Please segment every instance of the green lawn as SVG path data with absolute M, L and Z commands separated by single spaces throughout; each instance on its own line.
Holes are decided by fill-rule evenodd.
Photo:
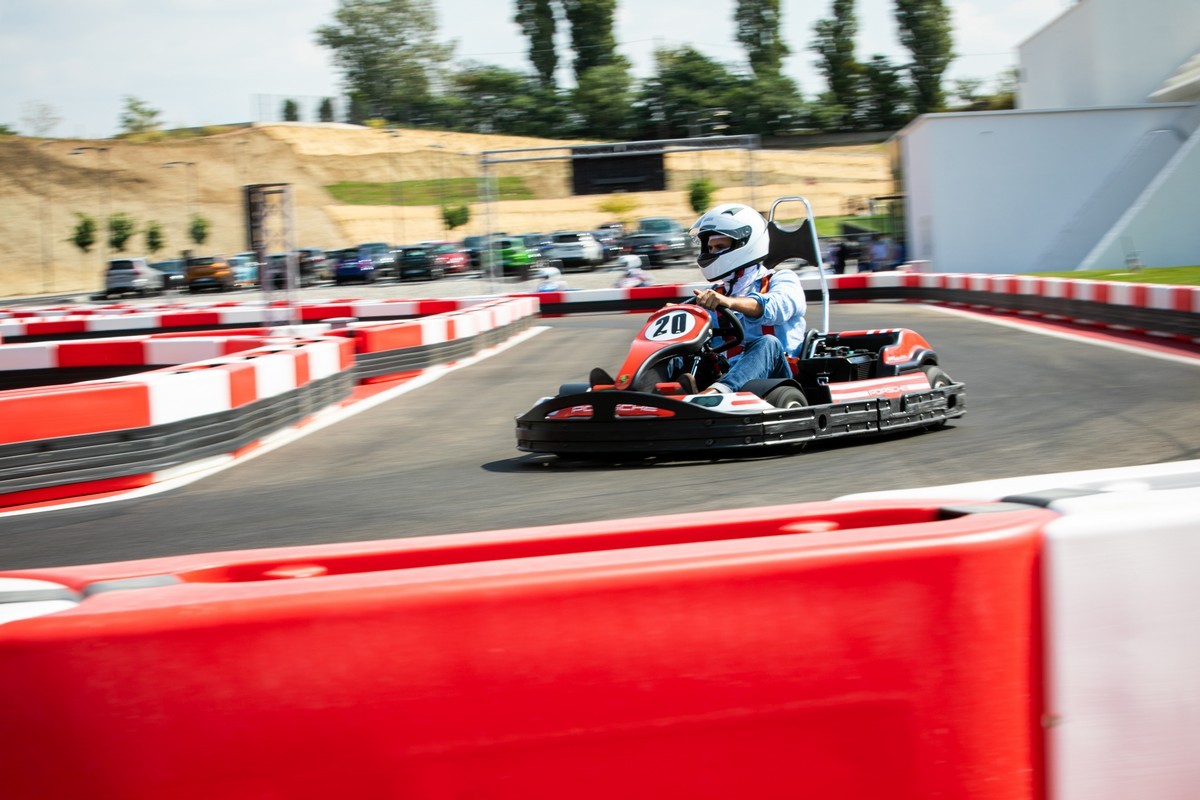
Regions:
M 402 205 L 406 206 L 453 205 L 481 201 L 481 180 L 476 178 L 449 178 L 442 180 L 421 180 L 390 182 L 342 182 L 324 187 L 341 203 L 361 205 Z M 498 200 L 517 200 L 534 199 L 534 195 L 521 177 L 500 177 L 495 182 Z
M 1146 268 L 1136 271 L 1131 271 L 1126 269 L 1118 270 L 1070 271 L 1057 272 L 1027 273 L 1032 276 L 1143 283 L 1183 285 L 1200 285 L 1200 266 L 1183 266 L 1166 268 Z

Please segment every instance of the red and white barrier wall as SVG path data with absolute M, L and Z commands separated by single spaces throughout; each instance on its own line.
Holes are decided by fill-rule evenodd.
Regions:
M 43 581 L 12 586 L 36 612 L 67 601 L 71 608 L 0 624 L 1 685 L 0 770 L 16 797 L 213 797 L 723 797 L 958 798 L 1010 800 L 1040 796 L 1040 645 L 1036 632 L 1038 533 L 1056 514 L 1033 507 L 947 511 L 932 503 L 822 504 L 340 545 L 253 551 L 3 574 L 0 580 Z
M 1177 465 L 930 489 L 799 505 L 364 543 L 235 552 L 0 574 L 1 707 L 0 766 L 8 791 L 19 797 L 322 797 L 327 796 L 642 797 L 1035 798 L 1192 798 L 1197 784 L 1200 588 L 1191 573 L 1200 551 L 1200 461 Z
M 534 299 L 519 298 L 482 300 L 430 318 L 392 322 L 351 322 L 333 333 L 329 324 L 303 324 L 279 328 L 236 328 L 223 332 L 179 331 L 127 337 L 0 344 L 0 375 L 9 385 L 30 386 L 0 392 L 0 455 L 11 456 L 0 474 L 0 507 L 144 486 L 178 473 L 138 465 L 183 465 L 191 458 L 211 457 L 212 446 L 180 447 L 148 457 L 132 439 L 120 454 L 109 441 L 95 438 L 103 433 L 145 431 L 246 409 L 244 425 L 262 426 L 264 436 L 282 425 L 280 413 L 251 413 L 255 404 L 291 392 L 310 414 L 344 399 L 349 389 L 326 388 L 321 382 L 346 372 L 344 383 L 386 380 L 464 358 L 522 329 L 538 311 Z M 224 437 L 232 451 L 242 452 L 251 443 L 227 421 L 223 430 L 197 430 L 195 438 Z M 99 367 L 120 377 L 80 379 Z M 47 386 L 56 371 L 76 382 Z M 323 318 L 337 318 L 348 306 L 328 307 Z M 74 458 L 75 452 L 92 458 L 90 463 Z M 79 318 L 104 321 L 102 315 Z
M 926 798 L 1192 798 L 1200 779 L 1191 750 L 1200 737 L 1197 546 L 1200 511 L 1200 461 L 1157 467 L 1026 478 L 784 507 L 342 545 L 241 552 L 0 574 L 0 709 L 0 774 L 14 797 L 102 797 L 554 796 Z M 469 314 L 454 330 L 483 324 Z
M 1135 468 L 1059 474 L 848 496 L 845 501 L 885 503 L 940 498 L 961 502 L 1013 499 L 1038 503 L 1062 516 L 1045 525 L 1041 578 L 1043 584 L 1046 670 L 1044 720 L 1048 755 L 1047 794 L 1054 800 L 1119 800 L 1141 796 L 1167 800 L 1189 800 L 1200 793 L 1200 760 L 1195 757 L 1200 735 L 1200 536 L 1200 460 Z
M 1058 319 L 1200 343 L 1200 287 L 1162 285 L 982 274 L 926 274 L 906 272 L 886 272 L 828 277 L 831 298 L 837 303 L 900 299 L 951 304 L 1046 316 Z M 538 295 L 544 316 L 601 311 L 639 312 L 660 306 L 664 299 L 690 297 L 692 288 L 707 288 L 707 283 L 676 286 L 656 286 L 628 289 L 552 292 Z M 802 279 L 810 298 L 819 297 L 819 278 L 808 275 Z

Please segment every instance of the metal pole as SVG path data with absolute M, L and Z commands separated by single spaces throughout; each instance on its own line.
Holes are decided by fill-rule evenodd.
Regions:
M 43 204 L 41 224 L 43 259 L 42 292 L 50 291 L 53 284 L 53 237 L 49 234 L 52 227 L 52 211 L 51 184 L 43 165 Z M 44 141 L 39 144 L 39 150 L 53 141 Z
M 191 170 L 197 166 L 196 162 L 184 161 L 173 161 L 162 164 L 162 167 L 169 169 L 178 166 L 184 167 L 184 180 L 185 216 L 182 231 L 183 251 L 188 249 L 189 230 L 192 214 L 192 184 L 195 180 Z
M 94 146 L 80 146 L 71 151 L 72 156 L 91 151 L 104 153 L 105 159 L 104 167 L 106 175 L 104 194 L 104 216 L 99 227 L 102 249 L 102 267 L 106 267 L 108 259 L 108 218 L 111 214 L 111 170 L 109 152 L 109 148 Z
M 494 245 L 492 239 L 492 192 L 489 161 L 485 156 L 481 161 L 483 190 L 485 211 L 484 254 L 483 264 L 489 276 L 489 292 L 494 295 L 496 291 L 495 282 L 495 260 Z

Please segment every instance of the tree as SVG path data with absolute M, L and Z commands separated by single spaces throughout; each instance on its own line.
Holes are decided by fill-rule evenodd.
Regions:
M 123 252 L 127 243 L 136 234 L 136 224 L 132 217 L 124 212 L 117 212 L 109 217 L 107 221 L 108 235 L 108 243 L 114 252 Z
M 144 233 L 146 248 L 151 254 L 156 254 L 166 246 L 166 242 L 163 227 L 158 221 L 152 220 L 147 223 Z
M 23 105 L 22 121 L 33 137 L 43 137 L 49 134 L 62 120 L 53 107 L 43 102 L 30 102 Z
M 160 129 L 162 124 L 159 119 L 161 112 L 150 107 L 144 102 L 132 96 L 126 95 L 123 99 L 124 109 L 120 115 L 119 122 L 122 132 L 128 134 L 136 134 L 152 132 Z
M 76 211 L 77 222 L 69 241 L 84 253 L 89 252 L 96 239 L 96 222 L 91 216 Z
M 864 68 L 864 84 L 862 94 L 862 125 L 871 130 L 895 130 L 903 126 L 909 119 L 908 106 L 908 92 L 902 81 L 898 70 L 883 55 L 875 55 Z
M 572 48 L 575 55 L 573 66 L 577 82 L 592 68 L 626 62 L 616 51 L 616 41 L 613 31 L 613 19 L 617 0 L 562 0 L 566 18 L 570 24 Z
M 688 136 L 691 121 L 694 116 L 707 110 L 734 106 L 729 102 L 731 93 L 739 86 L 739 80 L 726 67 L 689 46 L 673 50 L 667 49 L 655 51 L 656 72 L 644 82 L 636 104 L 638 138 L 682 138 Z M 734 131 L 740 130 L 740 120 L 734 117 L 729 124 Z
M 805 112 L 805 104 L 794 81 L 785 75 L 780 74 L 763 77 L 752 75 L 739 79 L 723 98 L 728 109 L 736 109 L 736 114 L 725 117 L 725 122 L 739 133 L 751 133 L 765 136 L 785 134 L 799 126 Z
M 0 124 L 0 136 L 17 135 L 17 130 L 10 126 L 6 124 Z
M 572 95 L 572 107 L 582 117 L 583 123 L 579 133 L 586 137 L 613 139 L 625 138 L 632 130 L 629 109 L 633 101 L 632 80 L 624 64 L 610 64 L 592 68 L 582 75 Z
M 450 206 L 443 206 L 441 210 L 443 222 L 448 229 L 452 230 L 466 225 L 470 218 L 470 210 L 468 205 L 464 204 Z
M 791 52 L 780 34 L 781 16 L 779 0 L 738 0 L 735 11 L 736 39 L 746 50 L 748 59 L 755 76 L 761 78 L 777 76 L 781 73 L 782 61 Z
M 840 104 L 832 91 L 828 91 L 821 94 L 811 108 L 813 124 L 822 131 L 831 132 L 844 130 L 850 126 L 852 110 Z
M 529 42 L 529 58 L 543 88 L 553 88 L 555 84 L 555 73 L 557 69 L 558 59 L 554 40 L 557 24 L 554 4 L 549 0 L 517 0 L 514 21 L 518 23 Z
M 284 121 L 292 122 L 299 121 L 299 107 L 297 102 L 293 99 L 288 99 L 284 101 L 282 111 Z
M 333 24 L 322 26 L 315 31 L 317 44 L 332 49 L 335 63 L 340 70 L 351 98 L 361 104 L 361 109 L 351 111 L 352 122 L 367 117 L 385 117 L 392 121 L 409 121 L 430 101 L 432 89 L 439 81 L 452 52 L 452 46 L 437 43 L 434 39 L 437 30 L 435 13 L 431 0 L 339 0 Z
M 321 100 L 319 107 L 318 114 L 320 122 L 333 122 L 335 118 L 333 103 L 331 98 L 326 97 Z
M 914 112 L 919 115 L 941 109 L 944 104 L 944 95 L 941 85 L 941 77 L 954 58 L 950 10 L 942 0 L 896 0 L 896 12 L 901 44 L 911 52 L 912 60 L 909 69 L 913 90 Z
M 194 214 L 191 218 L 188 229 L 189 238 L 197 245 L 201 245 L 207 240 L 210 230 L 210 223 L 208 219 L 198 214 Z
M 818 20 L 814 27 L 816 37 L 809 47 L 819 55 L 817 67 L 826 80 L 831 100 L 822 104 L 828 108 L 837 107 L 846 110 L 843 119 L 853 114 L 859 103 L 858 93 L 861 68 L 854 55 L 857 20 L 854 10 L 854 0 L 834 0 L 832 7 L 833 18 Z
M 989 97 L 988 107 L 992 110 L 1007 110 L 1016 108 L 1016 96 L 1019 83 L 1019 71 L 1017 67 L 1010 67 L 1002 72 L 997 80 L 996 92 Z
M 564 132 L 567 126 L 565 101 L 553 89 L 543 89 L 537 77 L 496 66 L 484 65 L 468 65 L 452 76 L 449 89 L 432 110 L 432 118 L 447 128 L 479 133 L 505 133 L 514 135 L 543 136 L 549 131 Z
M 715 186 L 712 181 L 706 178 L 699 178 L 692 181 L 689 185 L 689 203 L 694 213 L 702 214 L 712 206 L 712 196 L 715 190 Z

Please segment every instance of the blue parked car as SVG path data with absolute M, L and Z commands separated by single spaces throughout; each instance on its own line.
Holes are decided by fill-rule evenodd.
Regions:
M 326 253 L 327 258 L 333 265 L 333 277 L 336 285 L 354 282 L 363 283 L 373 283 L 376 279 L 376 263 L 370 253 L 359 247 L 353 247 Z

